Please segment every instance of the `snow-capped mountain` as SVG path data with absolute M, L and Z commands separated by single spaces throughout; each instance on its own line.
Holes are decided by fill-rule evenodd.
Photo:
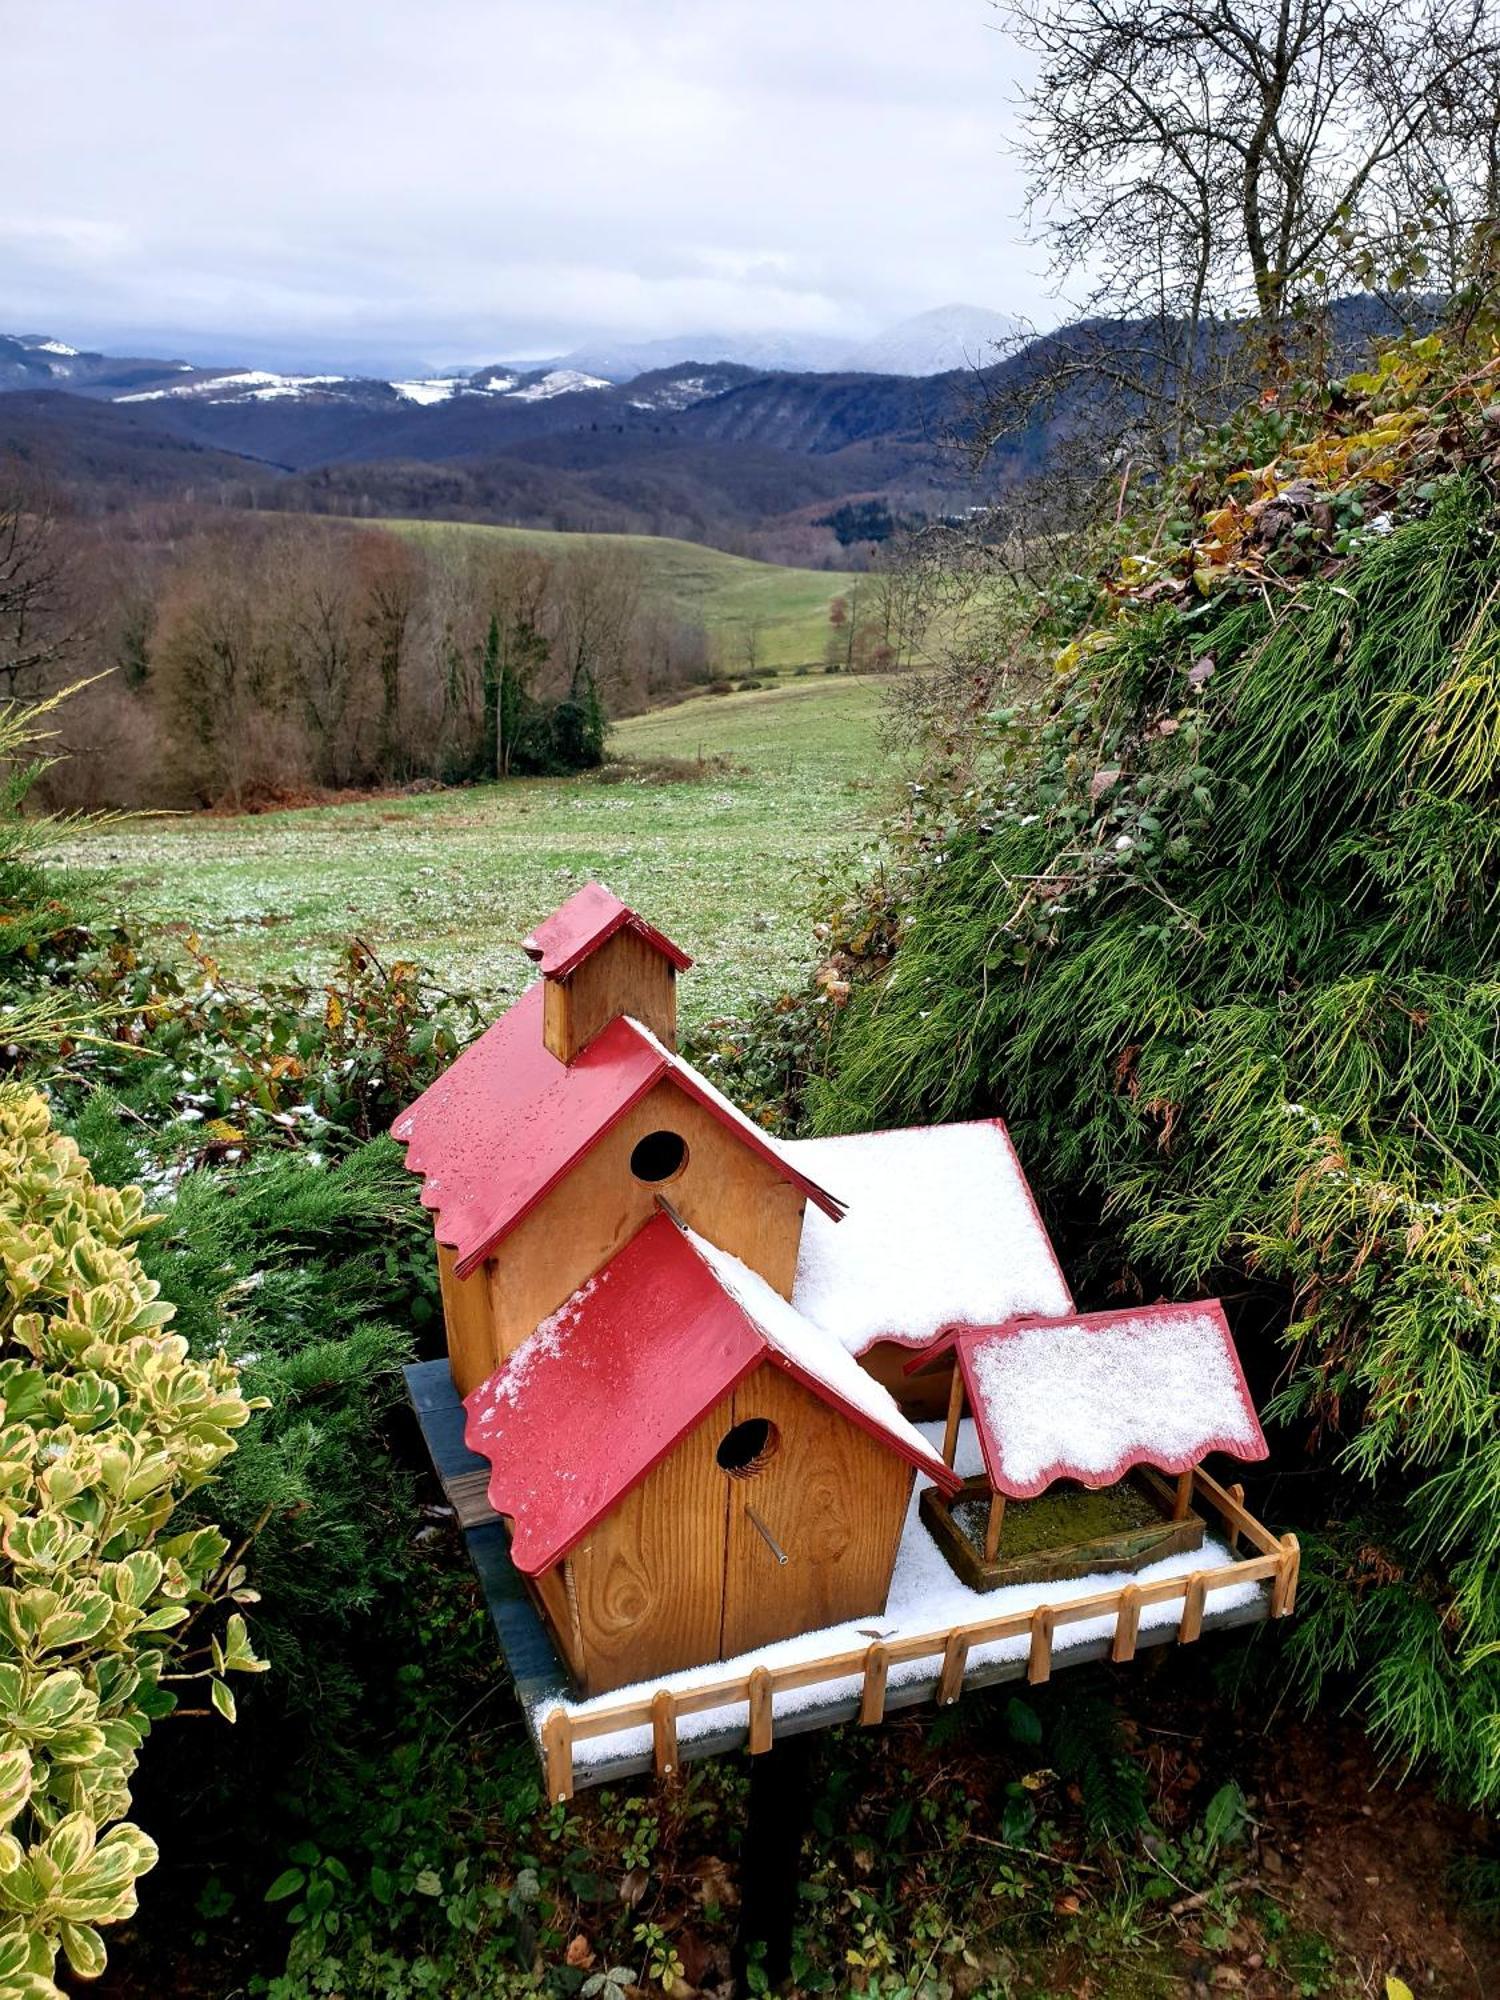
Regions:
M 862 373 L 924 376 L 994 365 L 1000 343 L 1013 340 L 1020 326 L 1014 318 L 990 309 L 963 304 L 950 304 L 906 318 L 847 350 L 839 366 Z

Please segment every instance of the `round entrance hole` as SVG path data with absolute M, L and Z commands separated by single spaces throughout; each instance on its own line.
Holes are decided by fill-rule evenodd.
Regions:
M 730 1477 L 742 1479 L 752 1477 L 761 1471 L 775 1454 L 780 1445 L 780 1434 L 773 1422 L 763 1418 L 751 1418 L 736 1424 L 725 1434 L 718 1447 L 716 1455 L 717 1463 Z
M 680 1135 L 669 1130 L 659 1130 L 647 1134 L 636 1144 L 630 1156 L 630 1170 L 638 1180 L 648 1183 L 661 1183 L 673 1178 L 685 1167 L 688 1156 L 687 1144 Z

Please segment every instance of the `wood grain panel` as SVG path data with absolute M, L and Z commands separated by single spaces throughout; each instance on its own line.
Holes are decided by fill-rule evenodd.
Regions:
M 657 1212 L 655 1194 L 662 1191 L 689 1225 L 760 1273 L 782 1296 L 791 1296 L 805 1198 L 667 1078 L 661 1081 L 607 1133 L 566 1179 L 506 1236 L 486 1265 L 492 1331 L 488 1363 L 477 1377 L 459 1383 L 462 1394 L 481 1380 L 576 1289 L 599 1270 Z M 675 1178 L 658 1186 L 637 1181 L 628 1168 L 631 1151 L 642 1137 L 661 1128 L 678 1132 L 688 1144 L 688 1162 Z
M 492 1372 L 496 1362 L 491 1320 L 490 1291 L 483 1270 L 460 1280 L 454 1269 L 456 1254 L 452 1248 L 439 1244 L 437 1250 L 441 1294 L 451 1373 L 460 1396 L 465 1396 Z
M 727 1397 L 573 1550 L 569 1558 L 584 1646 L 586 1692 L 594 1694 L 719 1657 L 729 1481 L 715 1461 L 716 1446 L 733 1421 L 733 1397 Z
M 543 1036 L 546 1047 L 561 1061 L 568 1063 L 612 1020 L 626 1014 L 642 1023 L 670 1048 L 676 1048 L 676 969 L 646 941 L 628 930 L 620 932 L 593 951 L 566 979 L 547 979 L 543 1007 Z
M 585 1655 L 577 1609 L 570 1592 L 565 1562 L 524 1580 L 536 1600 L 576 1686 L 583 1692 L 586 1669 Z
M 913 1475 L 909 1466 L 772 1364 L 764 1364 L 741 1385 L 734 1396 L 733 1422 L 762 1416 L 776 1425 L 780 1445 L 759 1471 L 746 1478 L 727 1478 L 729 1513 L 722 1657 L 729 1657 L 787 1635 L 883 1611 Z M 781 1565 L 750 1516 L 753 1510 L 788 1559 Z
M 877 1341 L 860 1357 L 861 1365 L 867 1373 L 889 1390 L 903 1412 L 915 1420 L 944 1418 L 948 1405 L 950 1376 L 939 1368 L 916 1375 L 905 1374 L 906 1365 L 921 1351 L 920 1347 L 902 1345 L 892 1341 Z

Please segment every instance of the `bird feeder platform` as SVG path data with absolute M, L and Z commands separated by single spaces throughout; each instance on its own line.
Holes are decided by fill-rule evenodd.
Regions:
M 1288 1616 L 1294 1605 L 1300 1555 L 1295 1535 L 1275 1536 L 1244 1508 L 1241 1488 L 1221 1485 L 1199 1466 L 1192 1470 L 1191 1502 L 1205 1527 L 1200 1548 L 1153 1559 L 1132 1575 L 1117 1564 L 1087 1576 L 1014 1585 L 988 1603 L 956 1576 L 913 1505 L 884 1616 L 802 1635 L 738 1660 L 718 1661 L 588 1700 L 574 1699 L 569 1675 L 522 1576 L 510 1560 L 508 1530 L 487 1501 L 489 1464 L 464 1444 L 465 1413 L 445 1360 L 409 1366 L 406 1385 L 440 1483 L 458 1518 L 554 1802 L 583 1789 L 652 1773 L 671 1779 L 688 1760 L 746 1749 L 761 1754 L 783 1737 L 852 1722 L 873 1726 L 893 1714 L 929 1703 L 948 1706 L 965 1691 L 1014 1680 L 1043 1683 L 1055 1669 L 1102 1660 L 1127 1661 L 1140 1649 Z M 959 1459 L 978 1457 L 971 1432 L 960 1441 Z
M 934 1486 L 920 1495 L 920 1517 L 960 1578 L 974 1591 L 986 1592 L 1009 1585 L 1035 1581 L 1062 1582 L 1104 1571 L 1134 1573 L 1168 1556 L 1200 1549 L 1205 1536 L 1205 1516 L 1190 1506 L 1179 1516 L 1177 1488 L 1148 1468 L 1138 1468 L 1115 1486 L 1094 1492 L 1078 1487 L 1055 1487 L 1033 1500 L 1007 1503 L 1003 1512 L 1003 1539 L 995 1535 L 994 1491 L 986 1474 L 968 1478 L 951 1501 Z

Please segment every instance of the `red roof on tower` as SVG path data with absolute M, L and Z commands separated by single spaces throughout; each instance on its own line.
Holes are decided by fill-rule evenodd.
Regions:
M 466 1400 L 466 1444 L 490 1460 L 489 1503 L 512 1521 L 512 1559 L 531 1576 L 554 1565 L 682 1440 L 712 1407 L 763 1363 L 778 1367 L 951 1493 L 959 1484 L 931 1446 L 834 1338 L 820 1332 L 747 1267 L 658 1214 Z
M 989 1480 L 996 1491 L 1014 1499 L 1031 1499 L 1062 1478 L 1094 1489 L 1114 1484 L 1139 1463 L 1179 1475 L 1217 1450 L 1250 1461 L 1269 1455 L 1222 1308 L 1217 1300 L 1093 1313 L 1012 1319 L 999 1325 L 950 1327 L 906 1372 L 921 1372 L 955 1349 Z
M 656 949 L 679 971 L 688 969 L 694 961 L 659 930 L 622 903 L 600 884 L 589 883 L 549 916 L 523 942 L 523 950 L 538 963 L 543 976 L 562 979 L 572 972 L 591 952 L 621 930 L 628 930 Z
M 624 1015 L 609 1023 L 568 1066 L 552 1055 L 542 1040 L 543 987 L 538 983 L 457 1058 L 393 1124 L 393 1136 L 406 1147 L 406 1165 L 423 1176 L 422 1203 L 435 1212 L 437 1241 L 455 1249 L 459 1276 L 468 1275 L 491 1250 L 658 1081 L 668 1078 L 834 1220 L 843 1213 L 843 1204 L 795 1166 L 784 1151 L 686 1062 L 638 1023 Z

